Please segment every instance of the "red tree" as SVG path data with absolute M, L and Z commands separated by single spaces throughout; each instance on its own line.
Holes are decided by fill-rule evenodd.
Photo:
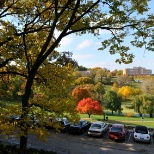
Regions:
M 93 100 L 90 98 L 86 98 L 82 99 L 81 101 L 79 101 L 77 106 L 76 109 L 78 111 L 81 113 L 86 113 L 89 115 L 89 119 L 92 114 L 102 114 L 103 110 L 102 112 L 102 108 L 100 104 L 97 100 Z

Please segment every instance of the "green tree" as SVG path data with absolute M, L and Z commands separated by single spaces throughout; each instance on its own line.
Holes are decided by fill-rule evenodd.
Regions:
M 135 112 L 136 110 L 140 115 L 141 116 L 143 114 L 147 114 L 145 113 L 150 114 L 148 115 L 152 118 L 153 117 L 154 109 L 154 95 L 146 95 L 148 94 L 144 95 L 136 96 L 133 100 Z
M 75 68 L 76 71 L 87 71 L 89 69 L 81 65 Z
M 2 68 L 0 72 L 1 76 L 5 74 L 22 76 L 26 79 L 25 88 L 22 99 L 22 122 L 21 133 L 20 144 L 20 148 L 24 149 L 27 145 L 27 140 L 28 128 L 25 122 L 27 117 L 30 104 L 31 89 L 37 85 L 35 84 L 41 85 L 45 84 L 60 90 L 58 85 L 62 85 L 66 81 L 63 77 L 69 77 L 63 72 L 59 66 L 53 67 L 49 62 L 50 57 L 57 54 L 56 50 L 59 46 L 62 39 L 71 34 L 81 35 L 87 33 L 93 34 L 95 36 L 100 35 L 99 30 L 105 30 L 111 32 L 111 38 L 103 41 L 100 50 L 104 50 L 105 48 L 109 48 L 109 51 L 112 55 L 118 53 L 121 57 L 115 61 L 121 63 L 121 62 L 128 63 L 132 62 L 134 55 L 127 52 L 130 48 L 123 45 L 125 38 L 129 33 L 128 28 L 135 40 L 131 42 L 134 46 L 140 47 L 146 43 L 138 40 L 140 36 L 145 38 L 148 34 L 145 27 L 150 27 L 152 22 L 147 21 L 141 17 L 148 9 L 147 0 L 141 0 L 140 3 L 132 1 L 125 1 L 121 0 L 117 1 L 112 1 L 108 0 L 104 1 L 98 0 L 94 1 L 76 0 L 45 0 L 15 0 L 11 1 L 3 1 L 0 5 L 0 22 L 1 26 L 0 33 L 1 38 L 0 43 L 0 49 L 1 53 L 0 58 L 0 68 Z M 60 69 L 59 73 L 54 73 L 57 75 L 58 79 L 54 77 L 49 73 L 51 69 L 56 72 L 58 67 Z M 50 81 L 56 80 L 55 85 Z M 61 73 L 65 75 L 60 79 Z M 59 33 L 56 37 L 55 34 L 58 31 Z M 49 74 L 52 76 L 48 80 Z M 44 87 L 47 92 L 46 86 L 41 86 Z M 137 14 L 139 18 L 135 18 Z M 67 70 L 69 68 L 63 67 Z M 14 62 L 13 66 L 11 62 Z
M 142 103 L 141 96 L 134 96 L 133 101 L 134 108 L 135 112 L 139 113 L 140 115 L 141 116 L 142 116 L 141 109 Z
M 112 111 L 112 115 L 113 115 L 113 111 L 117 112 L 118 110 L 119 114 L 122 110 L 121 106 L 122 100 L 122 99 L 119 95 L 118 96 L 116 92 L 112 91 L 107 91 L 104 97 L 105 102 L 106 106 L 106 108 Z
M 100 82 L 98 82 L 94 87 L 95 96 L 95 100 L 97 97 L 97 101 L 98 99 L 101 103 L 102 102 L 102 98 L 105 92 L 104 85 Z

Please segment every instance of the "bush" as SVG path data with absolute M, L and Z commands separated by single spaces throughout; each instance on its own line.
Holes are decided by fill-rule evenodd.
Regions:
M 127 112 L 129 113 L 125 113 L 124 116 L 129 117 L 133 117 L 134 115 L 134 113 L 132 112 Z
M 26 152 L 24 149 L 24 152 L 19 149 L 16 145 L 5 145 L 1 143 L 0 144 L 0 154 L 58 154 L 56 152 L 43 150 L 42 149 L 40 150 L 36 149 L 32 149 L 32 148 L 26 150 Z

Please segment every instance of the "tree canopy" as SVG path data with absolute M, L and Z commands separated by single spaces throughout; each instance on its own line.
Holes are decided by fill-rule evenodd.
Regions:
M 111 91 L 109 91 L 105 94 L 104 98 L 106 105 L 105 105 L 108 110 L 109 108 L 112 112 L 113 115 L 113 111 L 117 112 L 118 111 L 120 113 L 122 109 L 121 106 L 122 100 L 121 96 L 119 96 L 116 92 L 109 90 Z
M 78 111 L 81 113 L 85 113 L 89 115 L 89 119 L 92 114 L 102 114 L 103 113 L 102 108 L 99 102 L 95 100 L 93 100 L 90 98 L 86 98 L 82 99 L 81 101 L 79 101 L 77 106 L 76 109 Z
M 89 91 L 85 88 L 80 87 L 76 87 L 72 92 L 72 96 L 76 98 L 78 102 L 79 101 L 83 99 L 83 98 L 87 98 L 91 96 L 90 95 Z

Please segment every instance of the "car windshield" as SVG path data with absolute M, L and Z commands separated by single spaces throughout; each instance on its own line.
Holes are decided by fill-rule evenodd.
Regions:
M 111 130 L 113 132 L 122 132 L 122 128 L 120 127 L 112 127 Z
M 137 128 L 136 133 L 147 134 L 148 134 L 148 131 L 145 129 L 138 129 Z
M 91 128 L 100 129 L 101 127 L 101 125 L 99 124 L 92 124 Z

